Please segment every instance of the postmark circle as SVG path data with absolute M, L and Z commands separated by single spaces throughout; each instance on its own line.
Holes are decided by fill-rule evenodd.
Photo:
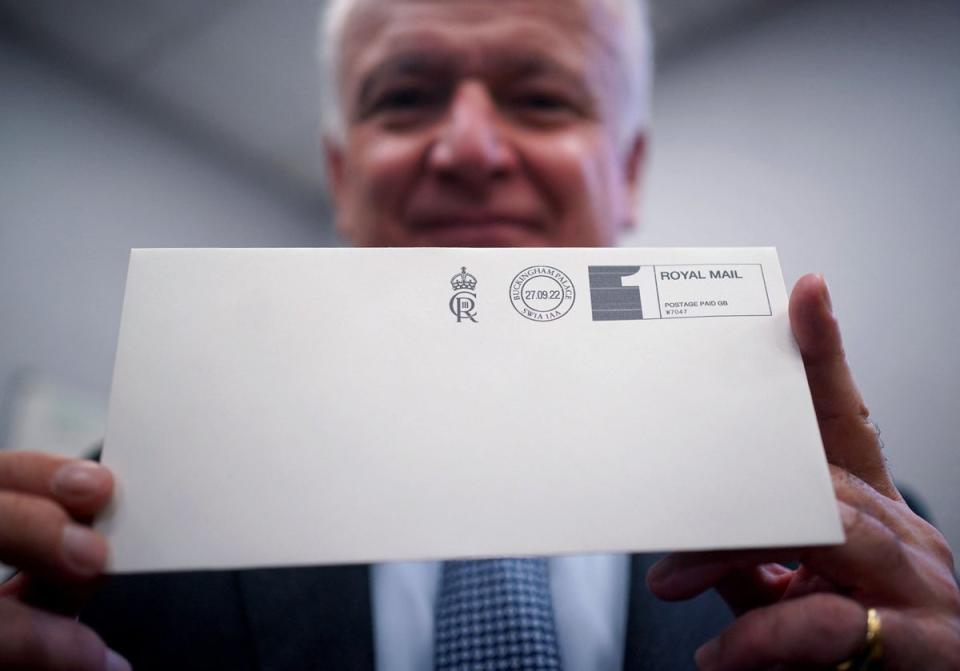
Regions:
M 517 274 L 512 281 L 510 287 L 510 297 L 512 305 L 519 314 L 528 319 L 540 322 L 553 321 L 567 314 L 575 303 L 575 291 L 573 283 L 565 273 L 554 267 L 542 265 L 528 267 Z

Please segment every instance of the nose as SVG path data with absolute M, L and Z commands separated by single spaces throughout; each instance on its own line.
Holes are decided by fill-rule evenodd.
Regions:
M 438 128 L 437 136 L 428 153 L 428 168 L 443 180 L 457 183 L 471 190 L 482 190 L 492 182 L 508 175 L 515 165 L 515 157 L 511 148 L 504 140 L 502 130 L 495 103 L 485 86 L 481 82 L 467 81 L 458 85 L 452 95 L 444 121 Z

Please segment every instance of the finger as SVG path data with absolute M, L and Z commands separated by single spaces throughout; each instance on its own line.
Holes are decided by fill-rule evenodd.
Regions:
M 868 419 L 869 413 L 857 387 L 847 363 L 838 324 L 833 314 L 830 296 L 824 279 L 818 275 L 806 275 L 797 282 L 791 295 L 789 308 L 791 325 L 803 359 L 808 381 L 828 460 L 855 474 L 882 493 L 898 500 L 899 495 L 887 470 L 882 454 L 876 428 Z
M 123 657 L 108 648 L 96 633 L 71 618 L 54 615 L 30 608 L 13 600 L 6 599 L 0 602 L 0 669 L 44 669 L 50 671 L 130 671 L 130 665 Z
M 17 597 L 22 594 L 26 586 L 27 576 L 21 572 L 17 572 L 0 584 L 0 599 L 11 597 Z
M 94 515 L 106 505 L 112 495 L 113 479 L 108 469 L 88 460 L 80 460 L 33 452 L 0 452 L 0 490 L 8 490 L 54 498 L 71 514 L 80 519 Z
M 854 655 L 862 646 L 865 636 L 866 610 L 852 599 L 832 594 L 817 594 L 750 611 L 741 617 L 717 637 L 700 648 L 695 655 L 700 671 L 713 671 L 766 669 L 779 664 L 822 666 L 835 665 Z
M 904 604 L 938 602 L 935 585 L 924 579 L 921 569 L 927 565 L 917 551 L 901 541 L 896 534 L 866 512 L 842 502 L 837 502 L 847 539 L 843 545 L 813 548 L 784 548 L 764 550 L 724 551 L 700 553 L 678 553 L 670 555 L 656 563 L 648 573 L 647 582 L 652 592 L 660 598 L 667 600 L 687 599 L 715 586 L 738 570 L 744 570 L 759 564 L 799 559 L 808 568 L 837 586 L 852 593 L 868 594 L 875 598 L 891 599 Z
M 880 637 L 882 645 L 882 669 L 923 669 L 927 671 L 960 669 L 960 631 L 954 618 L 945 618 L 940 614 L 917 615 L 919 613 L 880 610 Z
M 793 599 L 815 593 L 836 593 L 838 590 L 837 586 L 825 578 L 815 573 L 808 566 L 801 565 L 795 572 L 793 577 L 783 594 L 783 599 Z
M 751 609 L 777 602 L 781 599 L 792 582 L 794 571 L 779 564 L 769 563 L 742 569 L 734 570 L 716 583 L 715 588 L 728 605 L 733 613 L 738 616 Z
M 102 535 L 85 526 L 72 521 L 60 505 L 48 498 L 0 490 L 0 559 L 3 563 L 46 576 L 76 581 L 94 577 L 103 571 L 107 556 L 107 544 Z
M 744 592 L 764 593 L 775 590 L 783 575 L 770 572 L 753 572 L 760 566 L 775 566 L 777 561 L 795 559 L 800 551 L 793 549 L 719 551 L 709 552 L 673 553 L 661 559 L 652 566 L 646 576 L 647 585 L 653 594 L 659 598 L 670 601 L 689 599 L 730 579 L 734 588 L 741 587 Z M 746 603 L 740 604 L 736 595 L 732 595 L 738 603 L 730 606 L 736 611 L 741 605 L 746 609 Z M 744 593 L 743 598 L 747 601 L 748 595 Z M 762 581 L 765 585 L 755 584 Z

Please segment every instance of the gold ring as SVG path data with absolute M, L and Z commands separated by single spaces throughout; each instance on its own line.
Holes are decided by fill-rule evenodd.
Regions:
M 871 669 L 878 668 L 876 664 L 882 657 L 881 622 L 877 609 L 871 608 L 867 611 L 866 634 L 865 640 L 860 650 L 852 657 L 836 666 L 836 671 L 867 671 Z

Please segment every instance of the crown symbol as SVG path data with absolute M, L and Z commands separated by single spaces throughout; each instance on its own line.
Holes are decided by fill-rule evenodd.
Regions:
M 451 285 L 454 290 L 473 290 L 477 284 L 477 280 L 473 275 L 466 272 L 466 268 L 462 266 L 461 272 L 455 275 L 451 279 Z

